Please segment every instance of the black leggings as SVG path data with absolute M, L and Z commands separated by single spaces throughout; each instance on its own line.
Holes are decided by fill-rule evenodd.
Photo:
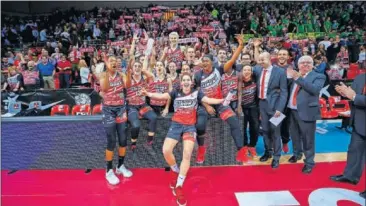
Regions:
M 284 114 L 286 115 L 285 119 L 282 121 L 281 126 L 281 136 L 282 142 L 283 144 L 287 144 L 290 140 L 290 118 L 291 110 L 289 108 L 285 108 Z
M 109 106 L 103 105 L 103 110 L 102 108 L 103 116 L 103 120 L 102 120 L 107 136 L 107 150 L 111 151 L 115 151 L 114 150 L 116 146 L 116 140 L 118 136 L 119 147 L 126 147 L 127 145 L 126 125 L 127 117 L 126 111 L 124 106 Z
M 229 106 L 218 105 L 214 105 L 216 106 L 213 106 L 216 111 L 217 114 L 221 115 L 225 113 L 233 113 L 234 115 L 231 116 L 225 120 L 229 125 L 230 126 L 231 134 L 238 149 L 242 148 L 244 143 L 242 134 L 240 129 L 239 120 L 238 118 Z M 206 129 L 208 118 L 209 115 L 203 106 L 200 106 L 198 110 L 198 114 L 196 126 L 198 136 L 202 136 L 206 133 Z
M 140 115 L 149 121 L 148 126 L 149 132 L 153 132 L 155 133 L 157 125 L 157 117 L 156 113 L 152 110 L 150 106 L 146 105 L 143 105 L 139 106 L 128 106 L 128 120 L 131 125 L 131 138 L 133 139 L 137 139 L 139 134 L 141 123 L 139 116 Z
M 114 151 L 116 144 L 116 135 L 118 136 L 119 146 L 121 147 L 125 147 L 127 146 L 126 129 L 126 123 L 116 123 L 112 125 L 105 126 L 105 128 L 107 135 L 107 149 L 111 151 Z
M 244 114 L 244 125 L 243 129 L 244 137 L 244 146 L 255 147 L 257 143 L 259 134 L 259 109 L 256 107 L 250 108 L 246 108 L 242 107 L 242 110 Z M 249 127 L 250 141 L 248 144 L 247 125 L 249 121 Z

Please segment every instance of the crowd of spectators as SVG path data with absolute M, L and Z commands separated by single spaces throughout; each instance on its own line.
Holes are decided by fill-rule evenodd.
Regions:
M 89 87 L 93 84 L 93 74 L 102 61 L 104 56 L 115 55 L 122 72 L 126 70 L 129 51 L 131 45 L 133 34 L 137 33 L 140 40 L 136 46 L 135 57 L 142 57 L 149 37 L 154 39 L 157 56 L 162 55 L 163 50 L 169 43 L 168 36 L 170 32 L 176 31 L 181 39 L 190 39 L 181 42 L 181 46 L 194 47 L 195 57 L 199 60 L 204 54 L 211 53 L 219 60 L 218 50 L 223 49 L 227 51 L 227 59 L 231 56 L 237 46 L 234 40 L 234 35 L 241 33 L 243 37 L 248 36 L 242 54 L 250 53 L 250 59 L 255 65 L 254 52 L 254 44 L 260 44 L 262 51 L 266 50 L 270 52 L 275 63 L 277 52 L 282 48 L 288 49 L 291 56 L 289 61 L 296 67 L 298 59 L 305 54 L 311 54 L 315 61 L 315 71 L 329 75 L 329 79 L 347 79 L 347 70 L 353 64 L 362 69 L 366 68 L 365 57 L 366 24 L 364 18 L 366 11 L 366 3 L 359 2 L 239 2 L 222 4 L 214 3 L 204 3 L 200 5 L 171 8 L 155 5 L 149 5 L 145 8 L 134 9 L 122 8 L 96 8 L 90 11 L 79 11 L 72 8 L 67 11 L 56 10 L 49 15 L 22 17 L 2 15 L 2 34 L 1 89 L 15 92 L 23 90 L 68 88 L 73 85 Z M 238 61 L 243 61 L 241 56 Z

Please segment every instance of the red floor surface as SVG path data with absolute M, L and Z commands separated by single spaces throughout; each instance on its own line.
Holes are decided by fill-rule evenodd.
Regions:
M 38 206 L 42 205 L 53 206 L 93 205 L 98 206 L 165 206 L 176 205 L 175 200 L 168 185 L 170 175 L 162 169 L 133 169 L 134 175 L 131 179 L 121 179 L 121 184 L 117 186 L 109 186 L 104 179 L 105 170 L 93 170 L 89 175 L 80 170 L 37 170 L 19 171 L 9 176 L 8 171 L 2 171 L 2 206 Z M 280 165 L 279 169 L 273 170 L 268 166 L 252 166 L 214 167 L 192 168 L 185 182 L 184 189 L 189 205 L 196 206 L 224 206 L 239 205 L 234 193 L 243 192 L 255 192 L 288 190 L 301 205 L 309 205 L 308 198 L 311 192 L 317 189 L 333 187 L 347 189 L 358 192 L 365 189 L 365 173 L 357 186 L 331 182 L 328 176 L 342 173 L 345 163 L 341 162 L 334 163 L 318 163 L 310 176 L 301 173 L 302 164 L 288 165 Z M 347 201 L 339 201 L 337 205 L 360 205 Z M 254 205 L 249 202 L 241 205 Z

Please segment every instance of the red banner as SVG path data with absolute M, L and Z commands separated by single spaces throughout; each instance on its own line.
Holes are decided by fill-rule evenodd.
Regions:
M 200 32 L 194 32 L 193 35 L 194 37 L 201 38 L 208 38 L 209 37 L 208 33 Z
M 178 26 L 179 25 L 175 24 L 174 25 L 168 28 L 168 30 L 173 30 L 178 28 Z
M 197 18 L 197 16 L 195 16 L 191 15 L 191 16 L 186 17 L 191 20 L 196 20 Z
M 85 48 L 81 48 L 78 50 L 82 53 L 89 52 L 94 52 L 94 48 L 92 47 L 89 47 Z
M 176 21 L 174 22 L 180 23 L 181 22 L 185 22 L 187 20 L 183 18 L 178 18 L 174 20 Z
M 154 13 L 153 16 L 155 18 L 160 18 L 162 15 L 162 13 Z
M 124 16 L 124 19 L 128 19 L 129 20 L 133 19 L 133 16 Z
M 208 26 L 204 26 L 201 28 L 201 32 L 212 32 L 216 30 L 212 27 Z
M 151 14 L 145 13 L 143 13 L 142 16 L 146 19 L 151 20 L 153 18 Z
M 190 11 L 188 10 L 180 10 L 180 13 L 183 14 L 189 14 Z
M 126 43 L 123 41 L 118 41 L 114 42 L 111 42 L 111 46 L 122 46 Z

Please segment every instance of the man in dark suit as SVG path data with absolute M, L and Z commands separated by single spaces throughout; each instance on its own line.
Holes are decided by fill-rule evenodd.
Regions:
M 259 54 L 258 63 L 260 67 L 255 67 L 254 72 L 256 79 L 259 97 L 259 102 L 261 121 L 262 128 L 265 145 L 265 153 L 260 159 L 261 162 L 264 162 L 271 158 L 273 153 L 273 160 L 271 164 L 272 168 L 278 168 L 279 164 L 279 160 L 281 155 L 281 135 L 280 131 L 281 125 L 274 126 L 269 120 L 273 117 L 279 117 L 285 108 L 288 94 L 286 73 L 282 69 L 275 67 L 271 65 L 270 56 L 271 55 L 267 52 Z M 275 150 L 272 152 L 272 148 Z
M 292 140 L 294 155 L 290 158 L 289 162 L 295 162 L 301 159 L 303 152 L 305 156 L 304 160 L 305 164 L 301 172 L 308 174 L 311 173 L 315 164 L 314 160 L 315 154 L 315 140 L 316 120 L 321 119 L 319 104 L 319 94 L 323 86 L 326 79 L 325 75 L 313 71 L 313 60 L 311 56 L 303 56 L 299 59 L 298 64 L 299 72 L 292 69 L 287 69 L 287 75 L 291 78 L 290 81 L 292 82 L 289 94 L 290 97 L 287 106 L 290 110 L 290 133 Z
M 281 130 L 282 148 L 285 153 L 289 152 L 288 144 L 290 141 L 290 113 L 291 113 L 290 109 L 286 108 L 285 107 L 284 113 L 286 116 L 284 120 L 282 121 L 281 126 Z M 288 68 L 292 68 L 293 70 L 293 66 L 294 65 L 288 64 L 289 57 L 290 59 L 289 51 L 283 48 L 278 51 L 277 56 L 277 63 L 274 65 L 282 69 L 286 72 Z M 292 81 L 288 81 L 288 90 L 290 93 L 291 85 Z
M 347 154 L 347 164 L 345 169 L 343 175 L 331 176 L 330 178 L 334 181 L 348 183 L 356 185 L 359 181 L 364 169 L 366 158 L 366 128 L 365 124 L 366 120 L 366 74 L 359 74 L 355 79 L 351 87 L 348 87 L 342 83 L 336 86 L 336 91 L 343 96 L 351 100 L 352 101 L 351 114 L 351 119 L 350 121 L 353 128 L 351 139 Z M 366 191 L 362 191 L 359 195 L 366 199 Z

